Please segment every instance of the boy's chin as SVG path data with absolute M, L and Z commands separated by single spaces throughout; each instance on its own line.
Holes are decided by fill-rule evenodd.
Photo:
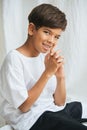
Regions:
M 45 54 L 50 52 L 50 48 L 49 50 L 48 50 L 43 51 L 41 52 Z
M 44 52 L 41 53 L 46 54 L 50 52 L 48 51 Z

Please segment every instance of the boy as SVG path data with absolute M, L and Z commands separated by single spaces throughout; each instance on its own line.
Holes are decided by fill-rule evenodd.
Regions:
M 28 18 L 29 22 L 28 31 L 28 37 L 25 43 L 20 47 L 16 49 L 9 52 L 5 59 L 0 71 L 0 84 L 1 90 L 0 92 L 2 96 L 3 100 L 0 110 L 3 117 L 4 117 L 8 124 L 9 124 L 16 130 L 72 130 L 87 130 L 87 127 L 81 124 L 80 125 L 82 113 L 82 106 L 80 102 L 74 102 L 67 104 L 66 103 L 66 88 L 65 84 L 64 63 L 64 57 L 60 55 L 61 50 L 55 51 L 54 50 L 55 47 L 61 34 L 65 29 L 67 24 L 67 20 L 66 19 L 65 14 L 56 7 L 50 4 L 41 4 L 33 9 L 30 14 Z

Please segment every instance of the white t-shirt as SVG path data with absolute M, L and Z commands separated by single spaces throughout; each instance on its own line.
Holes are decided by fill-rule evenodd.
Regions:
M 29 130 L 36 121 L 44 111 L 48 110 L 53 111 L 58 111 L 64 108 L 64 106 L 59 107 L 54 104 L 53 94 L 55 90 L 56 86 L 56 80 L 55 76 L 52 76 L 47 83 L 42 92 L 40 96 L 32 106 L 27 113 L 22 113 L 18 108 L 28 97 L 28 92 L 27 92 L 37 81 L 39 79 L 45 68 L 44 63 L 44 58 L 43 54 L 41 54 L 37 57 L 27 57 L 22 54 L 16 50 L 13 50 L 9 52 L 4 61 L 0 71 L 0 96 L 2 96 L 2 102 L 0 105 L 0 113 L 11 126 L 16 130 Z

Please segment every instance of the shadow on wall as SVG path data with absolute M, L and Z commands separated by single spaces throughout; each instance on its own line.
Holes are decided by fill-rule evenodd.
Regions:
M 1 116 L 0 114 L 0 127 L 4 126 L 5 125 L 5 121 Z

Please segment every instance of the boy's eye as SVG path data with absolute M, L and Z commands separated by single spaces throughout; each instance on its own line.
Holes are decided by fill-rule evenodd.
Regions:
M 48 36 L 50 33 L 51 32 L 45 31 L 44 31 Z
M 55 39 L 59 39 L 59 37 L 55 37 Z

